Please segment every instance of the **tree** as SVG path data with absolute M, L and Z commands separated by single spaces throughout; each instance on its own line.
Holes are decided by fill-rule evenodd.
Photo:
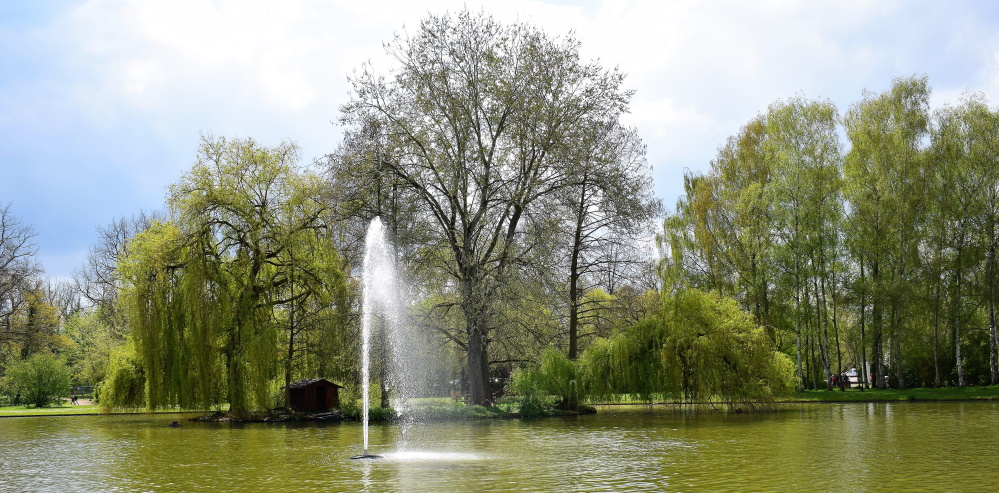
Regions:
M 239 140 L 204 137 L 195 166 L 170 188 L 171 223 L 155 223 L 128 243 L 126 256 L 119 262 L 118 271 L 123 287 L 120 297 L 144 372 L 147 407 L 179 404 L 185 407 L 209 407 L 224 399 L 233 415 L 240 417 L 270 406 L 269 389 L 278 367 L 285 367 L 285 383 L 290 379 L 305 317 L 303 310 L 309 306 L 348 309 L 333 302 L 344 300 L 346 277 L 323 222 L 325 207 L 322 179 L 296 169 L 297 147 L 288 142 L 273 148 L 262 147 L 251 139 Z M 285 352 L 278 351 L 279 334 L 287 328 Z M 328 324 L 325 330 L 336 331 L 341 328 Z M 282 353 L 288 359 L 280 366 Z
M 745 406 L 767 406 L 780 397 L 792 393 L 797 383 L 792 362 L 786 355 L 773 349 L 763 328 L 754 323 L 750 314 L 740 309 L 735 301 L 715 294 L 691 289 L 666 298 L 660 313 L 637 324 L 627 331 L 592 345 L 582 354 L 580 374 L 589 395 L 609 397 L 615 394 L 635 393 L 649 399 L 656 395 L 690 404 L 711 403 L 719 400 L 730 407 Z
M 18 348 L 19 358 L 23 360 L 36 353 L 58 351 L 72 343 L 60 333 L 60 318 L 57 308 L 47 301 L 45 294 L 40 288 L 23 292 L 23 303 L 19 304 L 11 319 L 10 337 L 15 341 Z
M 104 322 L 97 312 L 93 310 L 84 310 L 70 315 L 65 319 L 63 332 L 66 338 L 71 342 L 71 346 L 66 352 L 65 358 L 72 371 L 73 383 L 77 384 L 95 386 L 105 379 L 110 358 L 113 351 L 124 343 L 123 337 L 119 334 L 117 329 Z
M 568 338 L 568 359 L 577 359 L 580 349 L 580 324 L 592 311 L 583 309 L 584 293 L 596 283 L 601 271 L 622 272 L 620 264 L 638 260 L 634 252 L 639 249 L 641 237 L 648 234 L 652 221 L 661 211 L 661 203 L 652 196 L 652 184 L 649 167 L 645 159 L 645 148 L 635 130 L 613 124 L 593 126 L 594 134 L 576 148 L 580 152 L 573 165 L 570 181 L 560 194 L 569 241 L 567 257 Z M 608 279 L 610 288 L 613 293 L 614 280 Z
M 24 401 L 37 407 L 46 407 L 56 402 L 70 390 L 70 371 L 64 362 L 51 353 L 38 353 L 28 358 L 11 366 L 8 371 L 8 378 L 13 391 L 21 396 Z
M 800 383 L 805 384 L 805 366 L 816 345 L 827 380 L 832 373 L 830 331 L 838 341 L 836 275 L 839 256 L 839 222 L 843 211 L 836 107 L 826 101 L 811 101 L 798 97 L 773 103 L 766 113 L 753 119 L 724 144 L 706 176 L 688 175 L 685 180 L 686 195 L 678 203 L 676 213 L 665 222 L 660 242 L 670 250 L 662 265 L 666 284 L 677 291 L 689 286 L 712 291 L 737 299 L 768 330 L 775 346 L 796 355 Z M 784 333 L 794 335 L 794 348 L 786 347 Z
M 968 94 L 955 106 L 948 106 L 935 113 L 928 158 L 933 164 L 927 180 L 929 184 L 928 211 L 932 226 L 935 289 L 934 304 L 934 353 L 937 370 L 936 381 L 940 380 L 937 327 L 941 318 L 947 320 L 954 335 L 955 367 L 959 386 L 965 385 L 964 330 L 984 306 L 989 328 L 989 372 L 992 383 L 997 381 L 995 302 L 996 281 L 992 275 L 995 271 L 997 184 L 996 156 L 999 151 L 995 138 L 999 125 L 999 120 L 981 94 Z M 949 299 L 948 315 L 942 316 L 944 302 Z
M 20 336 L 15 334 L 13 317 L 26 301 L 23 293 L 29 289 L 30 281 L 40 270 L 35 260 L 37 249 L 33 242 L 35 232 L 31 227 L 22 223 L 10 210 L 10 204 L 0 207 L 0 370 L 2 370 L 12 346 Z
M 778 280 L 788 293 L 793 293 L 793 314 L 799 379 L 804 383 L 805 376 L 802 370 L 802 338 L 804 327 L 812 327 L 811 339 L 817 341 L 825 381 L 831 389 L 831 376 L 843 372 L 839 349 L 836 294 L 839 288 L 836 278 L 840 256 L 840 225 L 843 213 L 842 180 L 842 162 L 837 128 L 838 112 L 830 101 L 810 101 L 797 97 L 771 105 L 766 117 L 767 135 L 766 147 L 772 162 L 773 181 L 770 185 L 769 199 L 773 208 L 769 213 L 777 241 L 774 253 L 782 275 Z M 837 371 L 832 371 L 833 343 L 836 349 Z M 831 343 L 828 329 L 832 324 L 835 341 Z
M 891 90 L 881 94 L 865 94 L 864 100 L 852 106 L 844 119 L 847 136 L 852 144 L 844 163 L 844 192 L 850 205 L 848 245 L 852 254 L 869 279 L 870 316 L 872 335 L 872 374 L 879 389 L 886 385 L 886 368 L 900 388 L 905 388 L 903 329 L 912 298 L 912 289 L 920 262 L 918 232 L 925 217 L 926 162 L 922 147 L 923 139 L 928 136 L 929 114 L 929 90 L 926 77 L 895 78 Z M 867 312 L 867 306 L 861 305 L 860 312 Z
M 115 274 L 120 257 L 124 254 L 127 242 L 150 227 L 153 221 L 163 221 L 161 214 L 141 212 L 130 217 L 121 217 L 102 227 L 97 228 L 98 239 L 95 245 L 90 247 L 85 266 L 74 274 L 74 281 L 79 292 L 91 306 L 101 311 L 102 316 L 108 319 L 113 318 L 113 311 L 117 297 L 118 286 Z
M 617 70 L 606 71 L 597 63 L 581 63 L 578 42 L 572 39 L 552 39 L 535 28 L 521 24 L 505 26 L 485 15 L 464 11 L 456 15 L 431 16 L 423 20 L 415 36 L 399 36 L 385 48 L 399 66 L 388 80 L 366 70 L 352 80 L 354 93 L 351 101 L 342 108 L 344 123 L 360 126 L 375 121 L 383 128 L 395 157 L 385 163 L 386 169 L 414 192 L 437 232 L 436 248 L 441 267 L 452 277 L 465 321 L 464 336 L 471 403 L 488 403 L 488 347 L 495 299 L 508 271 L 535 246 L 525 233 L 539 218 L 542 199 L 565 187 L 569 180 L 567 158 L 571 145 L 580 142 L 579 132 L 595 122 L 611 122 L 626 109 L 631 93 L 619 90 L 623 77 Z

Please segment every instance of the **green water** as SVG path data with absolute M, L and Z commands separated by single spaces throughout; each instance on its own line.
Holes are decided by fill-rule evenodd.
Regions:
M 999 485 L 995 469 L 999 436 L 999 403 L 883 403 L 879 404 L 813 404 L 790 407 L 773 414 L 686 416 L 633 408 L 602 408 L 597 415 L 560 419 L 479 421 L 414 425 L 375 425 L 371 431 L 371 452 L 386 456 L 373 462 L 348 459 L 360 451 L 361 427 L 354 423 L 326 425 L 218 424 L 193 423 L 176 416 L 91 416 L 0 419 L 0 491 L 442 491 L 996 491 Z M 182 422 L 180 429 L 167 426 L 173 419 Z

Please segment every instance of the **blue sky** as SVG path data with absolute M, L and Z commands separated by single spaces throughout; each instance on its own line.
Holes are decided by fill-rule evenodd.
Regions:
M 719 2 L 638 0 L 544 1 L 533 0 L 396 2 L 384 0 L 218 0 L 128 1 L 124 0 L 38 1 L 0 3 L 0 204 L 11 203 L 11 212 L 36 230 L 39 259 L 49 277 L 66 278 L 83 265 L 97 228 L 125 215 L 162 209 L 167 186 L 190 167 L 201 132 L 252 138 L 271 146 L 286 138 L 299 142 L 306 163 L 334 149 L 339 139 L 338 107 L 348 99 L 347 75 L 370 59 L 375 68 L 390 68 L 381 45 L 402 29 L 414 30 L 425 13 L 481 8 L 506 21 L 528 21 L 557 36 L 573 31 L 582 44 L 583 55 L 627 72 L 626 86 L 637 91 L 625 123 L 636 126 L 646 143 L 659 197 L 671 208 L 681 192 L 683 170 L 705 171 L 722 142 L 775 100 L 796 95 L 833 100 L 842 114 L 867 91 L 886 91 L 893 77 L 928 74 L 935 108 L 957 100 L 964 91 L 982 91 L 995 104 L 999 99 L 999 8 L 986 1 L 741 1 Z

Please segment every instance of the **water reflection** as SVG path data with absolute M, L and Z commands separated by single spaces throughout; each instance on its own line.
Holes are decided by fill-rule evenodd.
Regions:
M 0 419 L 0 491 L 298 491 L 310 489 L 333 491 L 609 491 L 716 490 L 949 490 L 966 486 L 981 490 L 997 489 L 999 482 L 991 475 L 993 447 L 999 437 L 999 403 L 890 403 L 886 404 L 825 404 L 794 406 L 777 413 L 754 415 L 681 415 L 622 407 L 604 408 L 599 415 L 564 419 L 475 421 L 418 425 L 409 429 L 406 448 L 398 449 L 401 427 L 383 424 L 371 428 L 371 452 L 386 456 L 382 460 L 352 461 L 347 458 L 359 452 L 360 427 L 353 423 L 317 425 L 228 425 L 182 421 L 180 429 L 165 426 L 178 417 L 114 416 Z

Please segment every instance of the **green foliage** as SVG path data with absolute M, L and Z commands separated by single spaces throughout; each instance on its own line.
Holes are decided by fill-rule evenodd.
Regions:
M 575 410 L 578 406 L 582 396 L 582 384 L 578 377 L 577 363 L 569 359 L 562 353 L 549 347 L 543 352 L 535 383 L 541 391 L 559 398 L 557 405 L 560 409 Z
M 3 359 L 3 352 L 9 352 L 13 359 L 26 359 L 32 355 L 41 352 L 61 353 L 70 348 L 73 342 L 60 333 L 60 314 L 45 291 L 38 289 L 29 289 L 20 293 L 20 302 L 12 302 L 13 309 L 4 322 L 4 329 L 9 330 L 10 334 L 0 334 L 0 364 Z
M 25 360 L 14 364 L 8 369 L 7 384 L 10 388 L 9 392 L 21 395 L 22 402 L 39 407 L 45 407 L 58 402 L 70 391 L 70 371 L 64 361 L 49 353 L 38 353 Z
M 119 347 L 111 352 L 106 372 L 106 376 L 95 391 L 102 410 L 106 411 L 141 408 L 146 404 L 145 397 L 146 375 L 140 358 L 135 349 L 134 345 L 129 343 Z
M 124 343 L 120 338 L 116 330 L 104 321 L 97 310 L 87 310 L 74 313 L 67 317 L 64 326 L 64 333 L 74 343 L 65 354 L 72 371 L 74 383 L 82 385 L 97 385 L 105 379 L 112 351 Z
M 129 242 L 118 267 L 121 312 L 128 322 L 145 381 L 145 404 L 150 408 L 173 407 L 205 409 L 228 402 L 230 412 L 240 418 L 272 405 L 272 390 L 281 368 L 286 377 L 334 373 L 322 363 L 295 356 L 310 354 L 316 359 L 331 359 L 343 339 L 336 334 L 346 321 L 350 300 L 342 262 L 333 246 L 323 219 L 327 210 L 323 180 L 296 167 L 298 148 L 289 142 L 269 149 L 251 140 L 204 137 L 195 165 L 170 189 L 171 222 L 156 222 Z
M 801 385 L 815 388 L 846 368 L 870 366 L 877 386 L 936 385 L 999 382 L 999 260 L 999 172 L 994 159 L 999 153 L 999 113 L 981 94 L 970 94 L 930 115 L 930 90 L 926 76 L 894 78 L 890 89 L 879 93 L 868 92 L 840 118 L 830 101 L 809 101 L 800 96 L 776 102 L 722 145 L 708 173 L 685 175 L 684 193 L 657 240 L 666 255 L 659 267 L 667 291 L 675 292 L 691 286 L 734 298 L 762 324 L 775 347 L 795 357 Z M 849 152 L 842 152 L 839 135 L 849 138 Z M 987 336 L 970 329 L 988 326 Z
M 921 259 L 919 251 L 926 219 L 927 204 L 925 200 L 930 171 L 922 143 L 929 134 L 929 88 L 925 77 L 896 78 L 890 90 L 880 94 L 866 94 L 864 100 L 852 106 L 844 118 L 844 127 L 852 145 L 843 165 L 844 195 L 851 205 L 847 226 L 847 245 L 861 268 L 865 269 L 869 289 L 865 291 L 865 302 L 869 301 L 872 371 L 879 386 L 884 385 L 884 373 L 892 373 L 898 383 L 905 387 L 903 370 L 912 333 L 905 326 L 918 305 L 915 290 Z M 890 360 L 894 368 L 884 368 L 883 363 Z
M 665 301 L 662 313 L 646 319 L 625 332 L 602 342 L 591 344 L 580 360 L 580 368 L 590 396 L 598 398 L 609 398 L 617 394 L 636 394 L 646 399 L 658 395 L 688 403 L 722 402 L 728 405 L 765 406 L 792 392 L 797 382 L 793 365 L 787 356 L 774 350 L 764 330 L 752 321 L 752 317 L 740 309 L 734 300 L 695 290 L 685 290 Z
M 583 400 L 587 398 L 587 386 L 582 378 L 583 374 L 580 361 L 569 359 L 564 353 L 548 347 L 542 354 L 537 367 L 516 370 L 511 377 L 510 392 L 518 397 L 520 414 L 524 417 L 533 417 L 550 414 L 554 411 L 578 411 Z
M 383 421 L 390 421 L 396 419 L 398 415 L 396 411 L 392 407 L 384 408 L 377 406 L 371 406 L 368 415 L 370 421 L 374 422 Z M 361 406 L 355 406 L 349 407 L 345 406 L 341 408 L 342 417 L 347 420 L 360 421 L 363 419 Z
M 668 332 L 663 340 L 662 353 L 665 374 L 670 376 L 670 393 L 680 393 L 686 401 L 707 401 L 716 397 L 731 405 L 738 403 L 772 403 L 778 397 L 791 394 L 797 382 L 792 362 L 786 355 L 774 350 L 763 328 L 755 323 L 750 315 L 740 309 L 734 300 L 698 291 L 685 291 L 666 303 L 663 323 Z

